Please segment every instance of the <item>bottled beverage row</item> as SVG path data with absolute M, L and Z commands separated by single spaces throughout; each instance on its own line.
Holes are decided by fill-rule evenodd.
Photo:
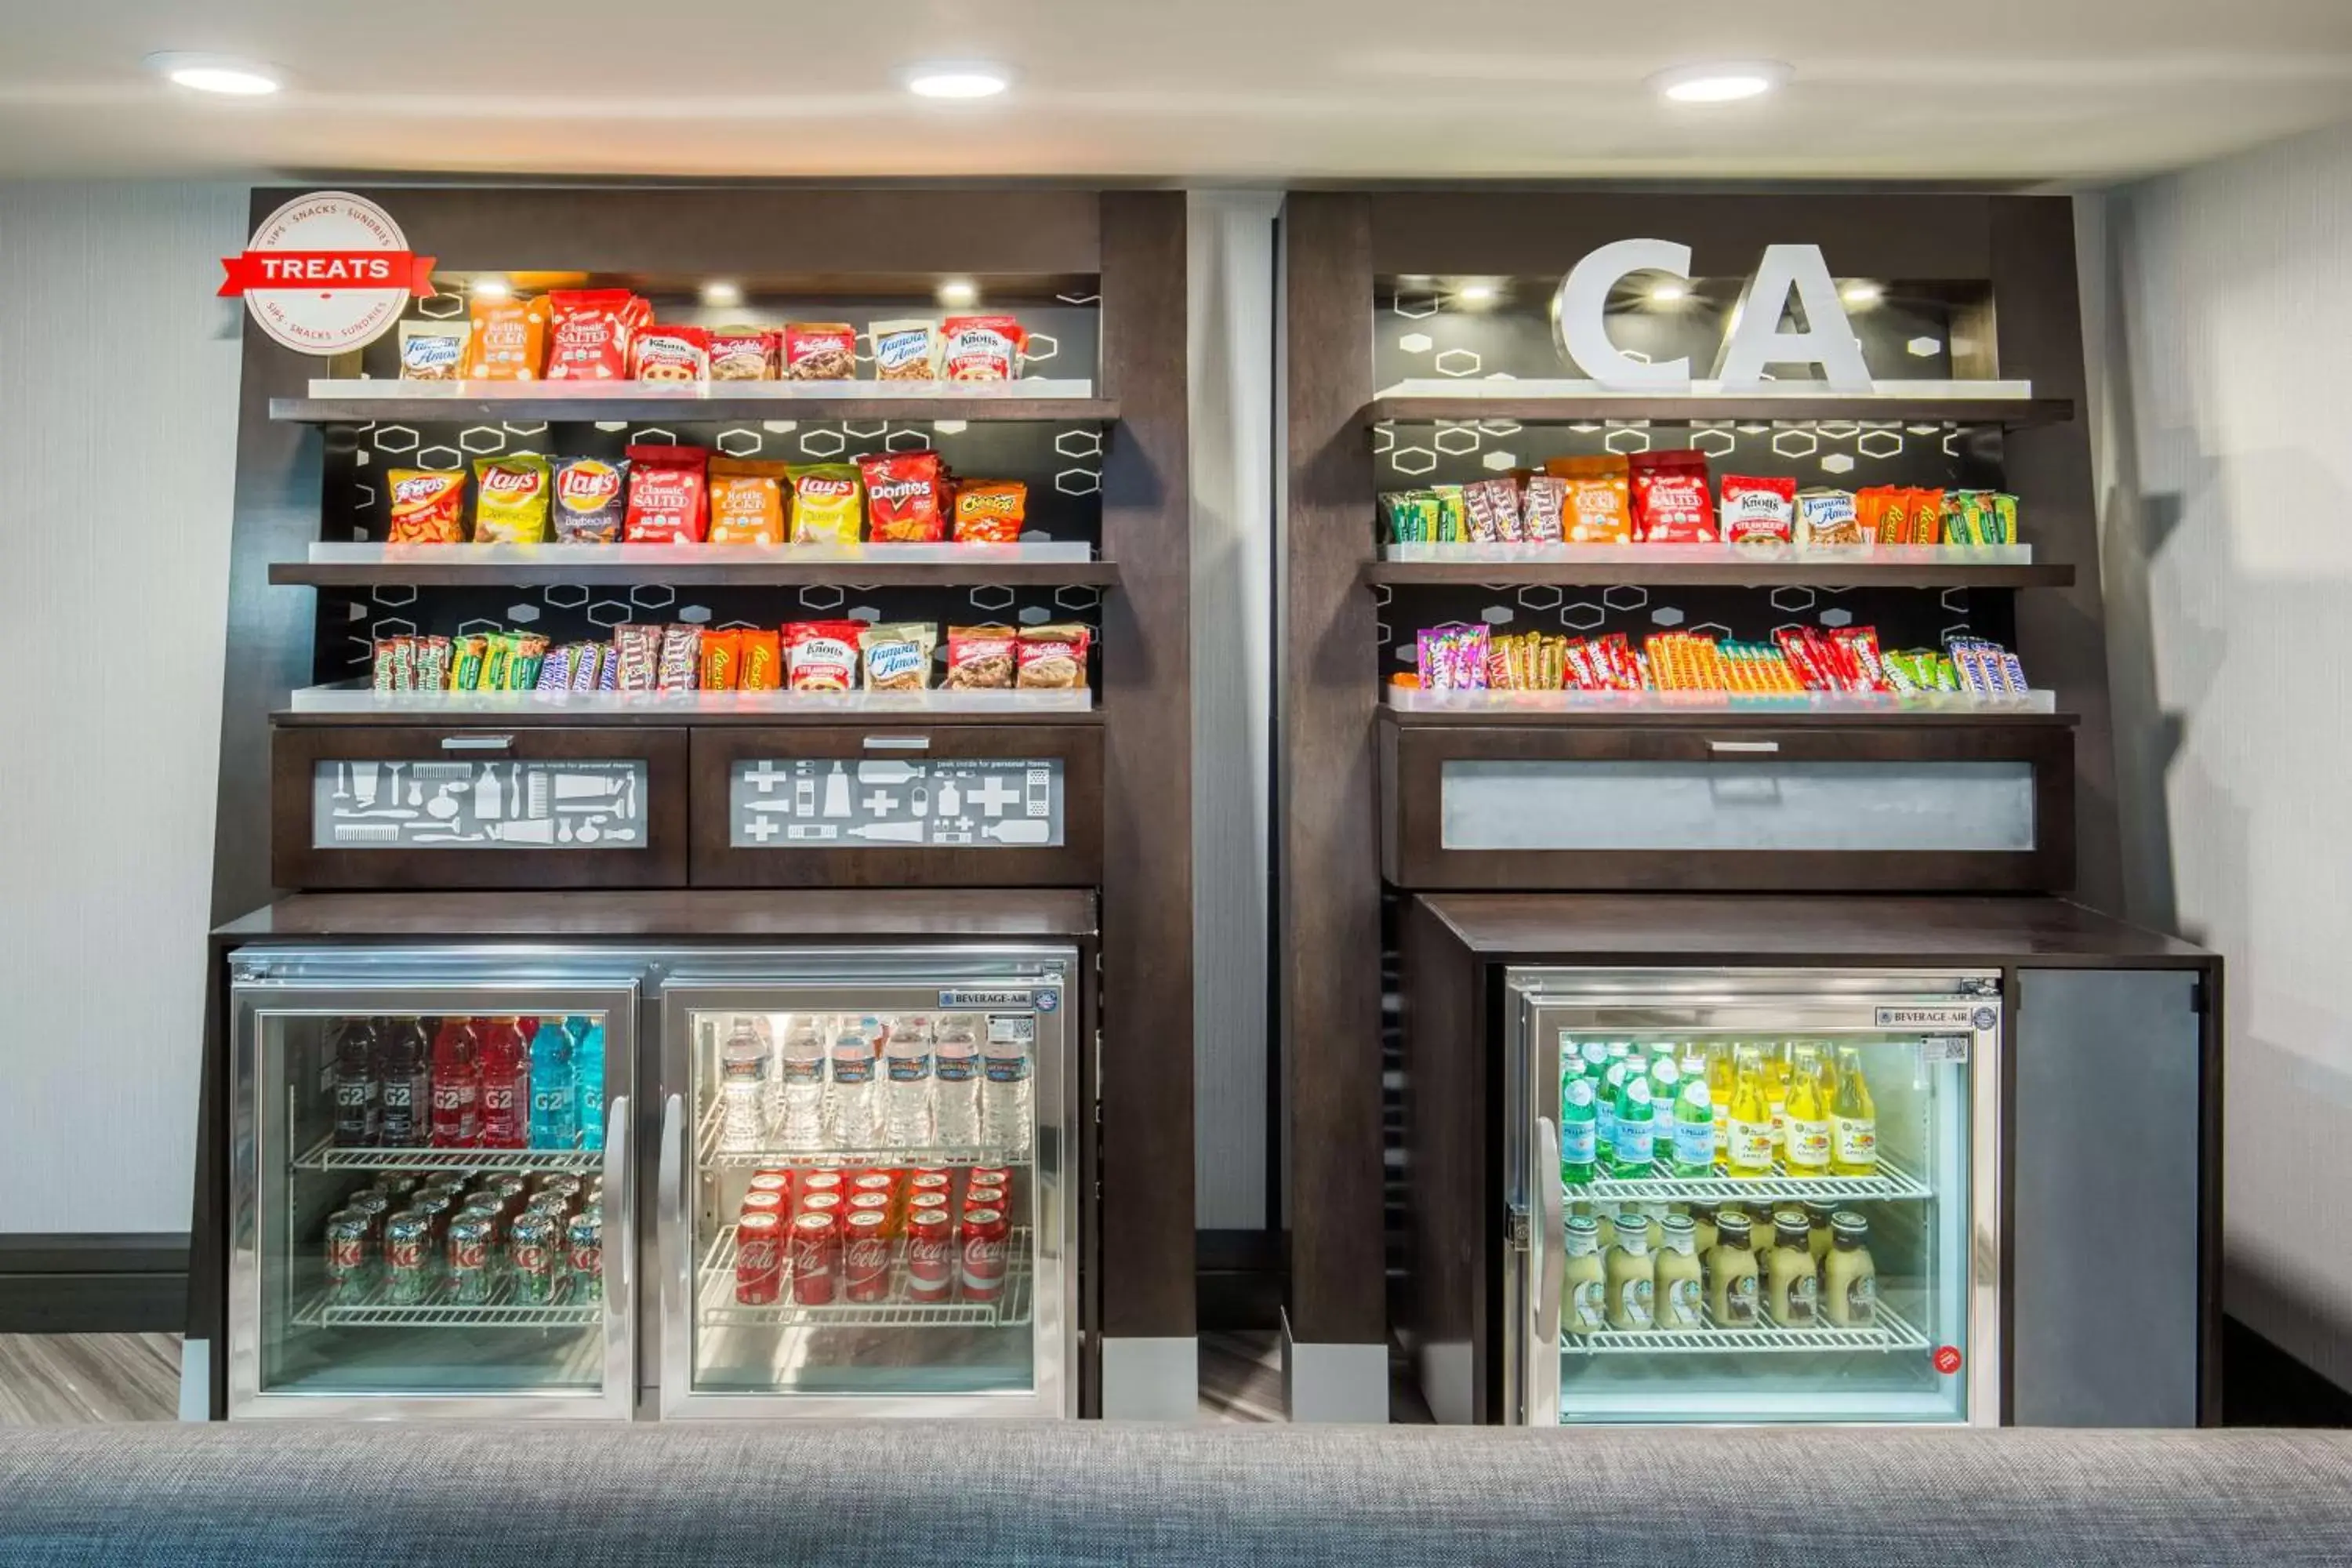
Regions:
M 1857 1047 L 1827 1047 L 1812 1041 L 1646 1043 L 1562 1038 L 1560 1075 L 1560 1161 L 1562 1180 L 1575 1185 L 1601 1178 L 1703 1177 L 1760 1178 L 1775 1175 L 1869 1177 L 1877 1173 L 1876 1110 Z
M 988 1305 L 1003 1299 L 1009 1269 L 1013 1173 L 1009 1168 L 973 1166 L 964 1173 L 960 1194 L 954 1173 L 943 1169 L 760 1171 L 751 1178 L 737 1219 L 735 1300 L 740 1306 L 773 1306 L 787 1290 L 795 1306 L 829 1306 L 838 1299 L 858 1304 L 944 1305 L 956 1301 Z
M 566 1151 L 601 1149 L 604 1139 L 605 1032 L 603 1021 L 590 1016 L 387 1017 L 349 1017 L 335 1021 L 331 1038 L 335 1111 L 333 1142 L 340 1148 L 472 1148 Z
M 1577 1334 L 1657 1330 L 1871 1328 L 1877 1322 L 1877 1287 L 1867 1219 L 1859 1212 L 1818 1205 L 1783 1205 L 1765 1215 L 1737 1203 L 1719 1205 L 1627 1206 L 1609 1215 L 1580 1205 L 1564 1219 L 1566 1260 L 1561 1287 L 1561 1324 Z
M 326 1224 L 324 1237 L 326 1279 L 331 1303 L 399 1306 L 488 1304 L 509 1285 L 513 1305 L 590 1304 L 603 1300 L 601 1182 L 552 1172 L 530 1178 L 509 1173 L 479 1175 L 447 1171 L 422 1178 L 393 1174 L 353 1193 Z
M 719 1149 L 726 1152 L 983 1146 L 1017 1158 L 1029 1149 L 1034 1026 L 1031 1016 L 751 1014 L 729 1017 L 717 1052 L 719 1109 Z

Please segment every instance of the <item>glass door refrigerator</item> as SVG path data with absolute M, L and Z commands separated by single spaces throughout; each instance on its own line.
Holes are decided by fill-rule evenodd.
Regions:
M 517 948 L 339 948 L 247 946 L 231 954 L 232 1059 L 228 1412 L 232 1417 L 628 1417 L 635 1403 L 631 1073 L 644 964 L 583 952 Z
M 664 1416 L 1074 1416 L 1077 1412 L 1077 1189 L 1076 951 L 1066 947 L 967 947 L 770 952 L 681 963 L 663 986 L 658 1216 L 661 1237 L 659 1406 Z
M 1506 981 L 1502 1173 L 1508 1226 L 1501 1273 L 1503 1411 L 1518 1424 L 1766 1422 L 1997 1424 L 2000 1419 L 2000 981 L 1993 973 L 1721 970 L 1621 971 L 1512 969 Z

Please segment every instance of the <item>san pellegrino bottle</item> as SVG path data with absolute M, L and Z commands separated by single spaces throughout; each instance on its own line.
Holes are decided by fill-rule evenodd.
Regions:
M 1759 1178 L 1771 1176 L 1774 1158 L 1773 1129 L 1760 1055 L 1754 1047 L 1741 1047 L 1737 1053 L 1736 1086 L 1727 1119 L 1727 1172 L 1734 1178 Z
M 1606 1046 L 1604 1066 L 1596 1082 L 1597 1108 L 1597 1160 L 1601 1171 L 1613 1174 L 1617 1165 L 1617 1101 L 1628 1068 L 1629 1044 L 1616 1041 Z
M 1835 1094 L 1831 1108 L 1832 1135 L 1831 1171 L 1838 1176 L 1874 1176 L 1877 1163 L 1874 1106 L 1855 1047 L 1843 1047 L 1838 1051 Z
M 1559 1117 L 1558 1121 L 1559 1142 L 1559 1174 L 1563 1183 L 1576 1186 L 1591 1183 L 1596 1173 L 1598 1130 L 1595 1087 L 1580 1058 L 1563 1051 L 1562 1056 Z
M 1712 1175 L 1716 1144 L 1716 1115 L 1710 1088 L 1698 1058 L 1694 1054 L 1681 1074 L 1673 1109 L 1670 1163 L 1671 1174 L 1679 1178 L 1704 1177 Z
M 1785 1147 L 1782 1154 L 1790 1176 L 1828 1175 L 1831 1152 L 1829 1109 L 1822 1096 L 1818 1051 L 1811 1045 L 1799 1045 L 1794 1052 L 1785 1107 Z
M 1669 1042 L 1655 1046 L 1646 1069 L 1650 1079 L 1653 1124 L 1653 1159 L 1655 1174 L 1664 1175 L 1671 1170 L 1673 1156 L 1673 1131 L 1682 1073 L 1673 1047 Z
M 1615 1149 L 1612 1173 L 1620 1178 L 1641 1179 L 1654 1175 L 1654 1094 L 1650 1077 L 1640 1063 L 1628 1059 L 1619 1083 L 1615 1106 Z

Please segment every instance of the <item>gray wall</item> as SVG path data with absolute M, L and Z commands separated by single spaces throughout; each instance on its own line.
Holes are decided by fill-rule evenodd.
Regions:
M 188 1222 L 211 860 L 239 357 L 237 302 L 213 299 L 221 258 L 243 246 L 247 190 L 229 184 L 0 184 L 0 649 L 11 734 L 0 756 L 0 1098 L 12 1114 L 0 1145 L 0 1232 L 180 1232 Z
M 2339 1384 L 2352 1384 L 2352 969 L 2351 666 L 2344 656 L 2352 597 L 2352 124 L 2113 191 L 2084 206 L 2084 266 L 2099 430 L 2103 555 L 2130 916 L 2214 947 L 2227 958 L 2227 1310 Z

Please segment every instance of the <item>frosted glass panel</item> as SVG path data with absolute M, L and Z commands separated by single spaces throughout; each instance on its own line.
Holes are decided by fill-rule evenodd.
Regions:
M 1448 850 L 1835 850 L 2022 852 L 2035 847 L 2033 769 L 2027 762 L 1899 763 L 1453 760 L 1442 763 L 1442 847 Z

